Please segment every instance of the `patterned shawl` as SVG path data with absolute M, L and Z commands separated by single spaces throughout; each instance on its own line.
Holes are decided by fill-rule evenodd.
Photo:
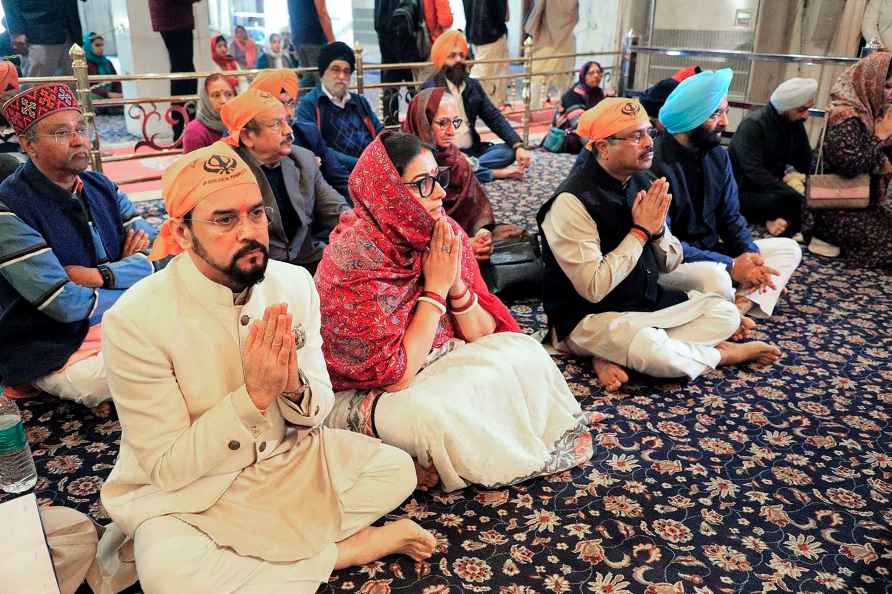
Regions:
M 434 220 L 403 184 L 381 141 L 390 132 L 384 132 L 366 148 L 350 176 L 349 187 L 356 208 L 343 214 L 332 234 L 315 276 L 321 307 L 323 350 L 335 390 L 377 388 L 395 383 L 404 375 L 407 363 L 403 339 L 423 287 L 422 256 L 432 237 Z M 496 319 L 496 331 L 519 331 L 519 327 L 504 304 L 487 290 L 466 235 L 455 222 L 450 220 L 454 230 L 461 235 L 463 246 L 461 275 L 466 284 L 478 295 L 480 305 Z M 436 332 L 433 348 L 441 346 L 458 333 L 449 316 L 443 316 Z
M 482 186 L 472 171 L 468 161 L 455 145 L 444 147 L 436 146 L 435 158 L 440 166 L 449 167 L 451 176 L 444 200 L 444 207 L 448 215 L 458 223 L 467 234 L 473 236 L 483 227 L 493 227 L 495 223 L 491 204 Z M 402 127 L 403 131 L 419 137 L 423 142 L 435 146 L 432 123 L 446 89 L 442 87 L 425 89 L 416 95 L 409 105 L 407 115 Z
M 873 133 L 875 120 L 880 118 L 886 105 L 884 89 L 885 82 L 889 77 L 889 68 L 892 61 L 892 53 L 883 51 L 872 54 L 849 67 L 841 74 L 831 89 L 829 112 L 827 116 L 828 125 L 834 125 L 854 117 L 859 118 L 869 132 Z

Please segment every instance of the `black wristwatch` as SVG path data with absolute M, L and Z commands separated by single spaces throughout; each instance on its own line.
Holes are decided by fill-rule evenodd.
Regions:
M 99 264 L 97 268 L 102 278 L 103 283 L 101 288 L 108 289 L 113 288 L 114 284 L 114 275 L 112 271 L 108 266 L 104 264 Z

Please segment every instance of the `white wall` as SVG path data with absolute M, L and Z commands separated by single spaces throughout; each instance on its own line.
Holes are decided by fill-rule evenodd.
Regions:
M 739 9 L 755 10 L 755 0 L 655 0 L 657 4 L 655 18 L 656 28 L 663 29 L 698 30 L 711 31 L 734 30 L 739 28 L 735 26 L 735 13 Z

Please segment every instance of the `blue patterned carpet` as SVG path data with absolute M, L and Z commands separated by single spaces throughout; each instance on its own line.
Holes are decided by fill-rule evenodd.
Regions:
M 759 336 L 783 347 L 784 359 L 771 369 L 721 369 L 690 383 L 660 383 L 637 378 L 617 396 L 606 396 L 598 386 L 587 360 L 564 358 L 558 362 L 584 407 L 604 413 L 608 418 L 594 428 L 596 454 L 585 467 L 503 490 L 417 493 L 392 515 L 412 517 L 438 535 L 440 546 L 431 561 L 417 564 L 395 556 L 357 570 L 337 572 L 321 592 L 403 593 L 437 594 L 475 592 L 502 594 L 566 593 L 627 594 L 777 592 L 878 593 L 892 590 L 892 277 L 843 268 L 840 263 L 806 255 L 775 318 L 759 327 Z M 41 476 L 37 489 L 41 502 L 73 506 L 104 522 L 108 521 L 98 501 L 99 487 L 114 463 L 120 428 L 110 403 L 91 411 L 76 405 L 39 398 L 24 403 L 29 436 Z M 557 185 L 570 166 L 571 158 L 538 153 L 529 183 L 499 182 L 487 186 L 502 220 L 532 227 L 534 210 Z M 513 310 L 527 331 L 541 330 L 545 321 L 540 305 L 534 302 L 515 304 Z M 144 205 L 148 215 L 160 216 L 157 203 Z

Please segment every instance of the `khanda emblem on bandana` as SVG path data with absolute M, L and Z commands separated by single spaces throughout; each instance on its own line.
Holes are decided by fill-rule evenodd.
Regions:
M 641 107 L 639 103 L 635 102 L 628 102 L 622 106 L 621 111 L 624 115 L 631 116 L 636 116 L 639 114 Z
M 237 167 L 238 163 L 235 158 L 227 156 L 215 154 L 206 161 L 203 167 L 204 170 L 210 173 L 216 173 L 222 175 L 228 174 L 234 171 Z

